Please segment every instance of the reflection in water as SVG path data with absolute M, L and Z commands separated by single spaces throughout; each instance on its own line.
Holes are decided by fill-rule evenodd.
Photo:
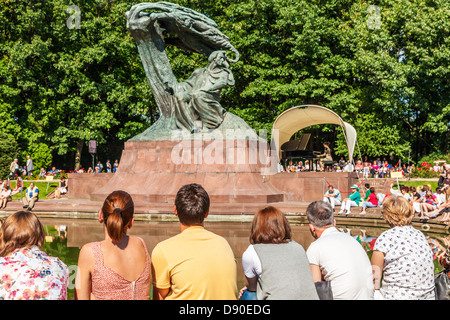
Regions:
M 100 241 L 104 240 L 104 226 L 97 221 L 78 219 L 62 219 L 40 218 L 46 233 L 46 242 L 43 248 L 49 255 L 58 257 L 68 266 L 71 273 L 70 282 L 75 284 L 75 273 L 79 251 L 83 245 L 89 242 Z M 205 228 L 227 239 L 236 256 L 238 276 L 238 288 L 244 287 L 244 277 L 241 258 L 243 253 L 249 245 L 249 239 L 251 223 L 223 222 L 205 222 Z M 156 244 L 179 233 L 181 229 L 178 222 L 155 222 L 135 221 L 133 227 L 129 230 L 129 234 L 141 237 L 145 242 L 150 255 Z M 337 226 L 342 231 L 348 233 L 360 242 L 370 257 L 374 242 L 379 235 L 387 229 L 379 227 L 375 228 L 369 227 L 360 228 L 356 227 L 349 229 L 344 226 Z M 427 236 L 435 258 L 435 273 L 442 269 L 436 259 L 444 253 L 449 244 L 450 235 L 441 235 L 431 234 Z M 292 229 L 293 239 L 307 249 L 314 239 L 310 233 L 307 225 L 291 225 Z M 74 292 L 69 283 L 69 299 L 73 297 Z

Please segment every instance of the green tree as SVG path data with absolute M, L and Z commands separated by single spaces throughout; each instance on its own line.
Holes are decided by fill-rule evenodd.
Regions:
M 450 126 L 449 62 L 450 56 L 450 2 L 443 0 L 411 1 L 382 0 L 374 2 L 342 0 L 216 0 L 176 0 L 178 4 L 194 9 L 212 18 L 241 54 L 241 61 L 231 66 L 237 83 L 223 91 L 221 104 L 247 121 L 255 130 L 270 129 L 277 116 L 288 108 L 304 104 L 315 104 L 328 107 L 357 128 L 361 152 L 373 157 L 390 154 L 403 158 L 409 146 L 415 160 L 433 152 L 447 154 L 449 150 Z M 43 143 L 53 153 L 52 161 L 59 160 L 71 167 L 80 164 L 83 148 L 89 140 L 97 140 L 100 149 L 118 145 L 144 130 L 156 120 L 159 115 L 134 42 L 126 28 L 125 12 L 137 3 L 130 0 L 79 1 L 76 5 L 80 8 L 79 28 L 66 23 L 77 14 L 66 11 L 73 3 L 67 0 L 4 0 L 0 7 L 0 129 L 14 136 L 21 150 L 31 151 L 37 146 L 44 151 Z M 188 78 L 196 68 L 204 67 L 207 62 L 204 56 L 168 47 L 168 55 L 175 74 L 180 81 Z M 344 149 L 335 129 L 324 127 L 318 136 L 320 140 L 331 140 L 339 153 Z M 375 121 L 379 130 L 370 122 Z
M 319 1 L 262 0 L 258 1 L 218 1 L 217 6 L 223 7 L 223 13 L 213 16 L 241 53 L 241 61 L 233 67 L 237 85 L 228 91 L 224 100 L 231 110 L 245 119 L 255 128 L 270 128 L 276 117 L 287 108 L 304 104 L 317 104 L 330 108 L 351 124 L 360 121 L 370 121 L 374 113 L 382 128 L 397 128 L 393 130 L 371 130 L 370 137 L 364 125 L 357 128 L 359 137 L 367 137 L 362 146 L 382 140 L 387 145 L 363 148 L 370 156 L 377 157 L 379 149 L 403 158 L 406 145 L 411 147 L 416 159 L 422 154 L 438 149 L 448 153 L 449 129 L 449 67 L 449 22 L 450 6 L 448 1 L 381 1 L 377 3 L 378 11 L 366 1 Z M 329 140 L 336 132 L 323 130 L 323 140 Z M 388 143 L 394 139 L 398 144 Z M 208 3 L 199 7 L 212 5 Z
M 0 131 L 0 179 L 7 179 L 10 173 L 10 168 L 9 170 L 11 164 L 14 159 L 19 157 L 20 150 L 14 136 L 10 134 Z
M 75 153 L 81 155 L 81 150 L 87 140 L 96 140 L 99 146 L 115 139 L 127 139 L 143 130 L 153 119 L 155 106 L 151 99 L 151 93 L 146 83 L 134 42 L 126 30 L 124 13 L 133 5 L 129 0 L 118 3 L 110 1 L 80 2 L 80 28 L 69 28 L 67 22 L 73 17 L 73 12 L 67 12 L 70 2 L 57 0 L 28 2 L 23 0 L 12 0 L 2 4 L 0 18 L 2 39 L 0 73 L 2 86 L 0 100 L 10 106 L 12 112 L 8 114 L 8 120 L 20 125 L 19 140 L 24 149 L 31 150 L 41 142 L 57 155 L 62 156 Z M 79 166 L 80 157 L 75 160 L 75 167 Z

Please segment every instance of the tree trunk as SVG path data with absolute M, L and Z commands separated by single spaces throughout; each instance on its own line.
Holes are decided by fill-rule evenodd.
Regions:
M 76 171 L 80 169 L 81 165 L 81 159 L 82 151 L 85 141 L 82 139 L 80 139 L 77 144 L 75 156 L 75 166 L 74 170 Z

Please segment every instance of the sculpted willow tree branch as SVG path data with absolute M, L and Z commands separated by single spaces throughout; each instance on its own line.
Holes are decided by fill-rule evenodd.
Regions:
M 127 27 L 136 42 L 145 72 L 155 97 L 156 102 L 160 111 L 160 117 L 150 132 L 139 135 L 136 140 L 151 139 L 152 133 L 157 129 L 174 130 L 181 129 L 192 133 L 199 129 L 206 131 L 218 128 L 222 123 L 227 113 L 220 104 L 220 93 L 223 88 L 229 85 L 234 85 L 235 81 L 230 68 L 230 64 L 238 61 L 239 53 L 231 44 L 228 37 L 219 31 L 215 22 L 196 11 L 167 2 L 143 3 L 135 5 L 126 13 Z M 179 83 L 175 77 L 165 50 L 166 45 L 171 45 L 207 56 L 210 66 L 195 70 L 189 79 L 184 82 Z M 225 50 L 229 50 L 235 55 L 234 59 L 229 59 Z M 196 126 L 197 122 L 201 122 L 201 129 Z

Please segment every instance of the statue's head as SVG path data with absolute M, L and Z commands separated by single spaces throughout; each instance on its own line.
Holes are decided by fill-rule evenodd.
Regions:
M 208 60 L 210 63 L 214 62 L 218 65 L 220 66 L 229 67 L 228 59 L 227 56 L 226 51 L 220 50 L 212 52 L 208 58 Z

